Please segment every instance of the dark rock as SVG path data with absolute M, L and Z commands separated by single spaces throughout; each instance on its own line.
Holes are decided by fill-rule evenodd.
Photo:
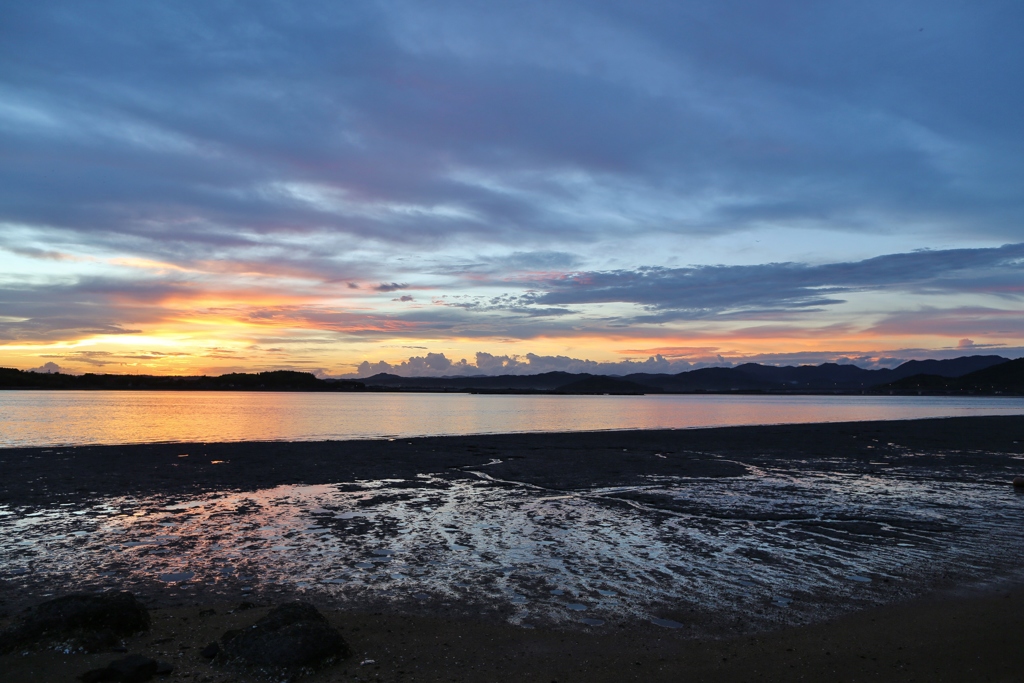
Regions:
M 350 655 L 349 648 L 340 633 L 310 604 L 297 602 L 283 605 L 272 610 L 250 628 L 226 632 L 222 637 L 222 660 L 247 666 L 268 669 L 283 669 L 316 668 Z
M 216 642 L 212 642 L 205 647 L 200 651 L 201 656 L 208 659 L 212 659 L 216 657 L 220 652 L 220 645 Z
M 258 606 L 256 604 L 249 601 L 243 601 L 236 607 L 236 611 L 244 611 L 252 609 Z
M 173 672 L 174 668 L 172 664 L 168 662 L 162 661 L 158 661 L 157 666 L 155 672 L 156 675 L 167 675 Z
M 115 672 L 117 677 L 113 679 L 123 683 L 141 683 L 150 679 L 157 672 L 158 664 L 155 660 L 139 655 L 130 655 L 122 659 L 110 663 L 107 668 Z
M 69 646 L 73 649 L 91 653 L 106 651 L 112 651 L 121 647 L 121 641 L 114 632 L 108 629 L 91 630 L 87 629 L 79 629 L 72 633 L 68 639 Z M 125 647 L 122 651 L 126 651 Z
M 45 602 L 32 608 L 11 628 L 0 635 L 0 653 L 20 647 L 35 645 L 45 641 L 69 641 L 70 647 L 88 652 L 94 652 L 118 646 L 118 636 L 125 636 L 149 629 L 150 619 L 148 611 L 130 592 L 108 594 L 78 594 L 66 596 Z
M 155 674 L 160 672 L 161 666 L 165 667 L 163 673 L 169 673 L 174 669 L 168 664 L 160 664 L 154 660 L 140 655 L 130 655 L 125 658 L 111 662 L 107 667 L 91 670 L 84 673 L 78 678 L 85 683 L 101 683 L 105 681 L 115 681 L 119 683 L 142 683 L 150 679 Z
M 89 670 L 79 676 L 79 679 L 84 683 L 100 683 L 104 681 L 114 681 L 116 674 L 111 669 L 104 667 L 104 668 Z
M 1024 476 L 1018 476 L 1013 479 L 1012 483 L 1014 487 L 1024 488 Z

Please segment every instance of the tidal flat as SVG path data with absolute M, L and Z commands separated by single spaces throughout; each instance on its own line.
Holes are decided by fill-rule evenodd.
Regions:
M 991 610 L 974 618 L 981 629 L 996 628 L 985 643 L 1022 634 L 1018 586 L 1024 553 L 1024 494 L 1010 482 L 1024 472 L 1024 416 L 695 429 L 469 436 L 332 442 L 183 443 L 0 450 L 0 609 L 8 620 L 29 604 L 74 591 L 130 590 L 160 613 L 196 623 L 203 609 L 226 615 L 241 600 L 262 607 L 296 599 L 313 602 L 341 625 L 359 629 L 360 659 L 374 659 L 374 668 L 350 665 L 317 677 L 495 681 L 481 633 L 517 654 L 510 662 L 542 680 L 623 680 L 622 676 L 672 680 L 682 657 L 695 666 L 709 653 L 732 647 L 748 669 L 709 667 L 705 680 L 726 680 L 786 662 L 786 648 L 754 658 L 755 644 L 861 628 L 846 639 L 859 642 L 936 609 Z M 438 632 L 464 642 L 458 655 L 425 667 Z M 222 672 L 188 658 L 196 645 L 180 634 L 180 661 L 216 681 Z M 923 662 L 953 655 L 935 633 L 915 650 Z M 367 638 L 385 624 L 404 633 L 402 648 L 391 637 Z M 891 637 L 917 638 L 932 625 L 921 623 Z M 1002 659 L 988 652 L 986 666 L 1013 665 L 1009 651 Z M 506 664 L 499 673 L 510 680 L 522 678 Z M 824 650 L 800 655 L 817 659 L 834 657 Z

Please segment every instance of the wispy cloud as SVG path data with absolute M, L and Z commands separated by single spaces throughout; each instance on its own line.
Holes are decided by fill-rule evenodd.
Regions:
M 564 2 L 486 14 L 467 2 L 445 3 L 428 11 L 402 3 L 315 3 L 296 13 L 269 2 L 249 3 L 243 23 L 204 3 L 137 5 L 117 1 L 85 13 L 75 2 L 25 6 L 7 13 L 2 79 L 7 107 L 0 111 L 4 148 L 2 219 L 22 224 L 67 228 L 91 243 L 133 240 L 140 252 L 204 252 L 334 234 L 424 246 L 460 235 L 495 244 L 550 234 L 579 243 L 614 230 L 726 231 L 770 221 L 883 231 L 894 221 L 930 222 L 1006 236 L 1014 233 L 1021 210 L 1020 97 L 1002 87 L 994 98 L 988 88 L 1018 80 L 1014 58 L 989 59 L 985 49 L 1020 18 L 1020 9 L 940 10 L 926 3 L 905 13 L 927 15 L 927 32 L 917 32 L 891 7 L 807 10 L 796 22 L 784 12 L 765 15 L 754 5 L 623 10 L 615 4 Z M 886 70 L 874 69 L 871 55 L 885 54 Z M 728 31 L 695 29 L 722 24 Z
M 503 358 L 559 356 L 585 342 L 594 358 L 615 359 L 614 350 L 746 343 L 750 353 L 773 339 L 784 353 L 815 344 L 878 348 L 930 343 L 935 349 L 960 339 L 1017 345 L 1024 334 L 1014 322 L 1024 290 L 1020 217 L 1024 214 L 1024 90 L 1007 86 L 1022 81 L 1021 4 L 866 3 L 766 8 L 759 2 L 624 4 L 607 0 L 557 0 L 485 7 L 461 0 L 430 3 L 313 0 L 297 8 L 266 0 L 235 6 L 189 0 L 143 3 L 115 0 L 86 8 L 72 0 L 5 6 L 0 38 L 0 340 L 4 348 L 166 335 L 191 345 L 190 354 L 232 353 L 271 338 L 296 367 L 338 368 L 363 353 L 406 344 L 466 348 L 477 340 Z M 225 368 L 264 361 L 224 356 Z
M 695 319 L 726 314 L 741 317 L 763 311 L 776 312 L 818 309 L 843 302 L 843 296 L 855 292 L 887 289 L 929 294 L 981 293 L 1019 297 L 1024 294 L 1024 244 L 1011 244 L 999 248 L 940 250 L 888 255 L 855 262 L 814 265 L 795 263 L 768 264 L 752 266 L 699 266 L 675 269 L 656 267 L 620 271 L 571 273 L 559 278 L 540 281 L 535 284 L 543 293 L 529 297 L 539 305 L 626 302 L 640 305 L 653 312 L 649 319 L 666 320 L 674 318 Z
M 409 284 L 405 283 L 390 282 L 392 283 L 382 283 L 374 287 L 375 291 L 382 292 L 392 292 L 408 288 Z

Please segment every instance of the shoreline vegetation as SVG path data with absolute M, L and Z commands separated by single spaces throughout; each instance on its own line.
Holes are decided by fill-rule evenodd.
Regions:
M 288 599 L 315 600 L 328 622 L 344 636 L 353 656 L 300 679 L 312 683 L 359 680 L 414 681 L 645 681 L 853 680 L 914 681 L 1020 680 L 1019 642 L 1024 635 L 1024 591 L 1017 566 L 1008 566 L 980 579 L 964 582 L 955 575 L 907 587 L 907 598 L 876 606 L 836 605 L 838 616 L 755 631 L 698 611 L 674 615 L 686 628 L 668 629 L 647 622 L 572 628 L 540 624 L 530 630 L 506 623 L 490 611 L 461 611 L 441 605 L 345 605 L 298 595 L 253 592 L 214 595 L 198 585 L 181 592 L 158 584 L 112 585 L 111 590 L 131 589 L 152 613 L 150 630 L 122 639 L 119 649 L 87 654 L 38 646 L 0 656 L 5 681 L 69 680 L 131 653 L 172 663 L 172 677 L 221 683 L 255 679 L 204 657 L 204 646 L 234 629 L 245 629 Z M 730 476 L 725 464 L 784 463 L 795 471 L 827 467 L 855 476 L 879 477 L 902 463 L 922 472 L 922 485 L 967 475 L 1005 489 L 1008 502 L 1020 494 L 1011 479 L 1024 452 L 1024 416 L 1004 416 L 672 430 L 457 436 L 373 441 L 162 444 L 0 449 L 0 505 L 12 510 L 94 501 L 110 495 L 162 493 L 178 497 L 218 491 L 253 491 L 283 484 L 311 484 L 417 476 L 418 472 L 443 471 L 460 478 L 485 465 L 493 478 L 554 489 L 635 484 L 653 475 L 689 477 Z M 75 591 L 76 586 L 30 575 L 0 576 L 0 630 L 15 625 L 26 606 Z
M 436 377 L 405 377 L 384 373 L 358 380 L 319 378 L 310 373 L 287 371 L 227 374 L 219 376 L 168 376 L 88 373 L 81 375 L 24 371 L 0 367 L 0 390 L 123 390 L 350 392 L 425 392 L 430 393 L 616 395 L 672 394 L 901 395 L 1024 395 L 1024 359 L 1008 360 L 999 356 L 967 356 L 948 360 L 909 361 L 893 369 L 868 370 L 856 366 L 828 363 L 816 366 L 778 367 L 749 363 L 731 368 L 711 367 L 671 374 L 636 373 L 624 376 L 593 375 L 586 373 L 551 372 L 531 375 Z

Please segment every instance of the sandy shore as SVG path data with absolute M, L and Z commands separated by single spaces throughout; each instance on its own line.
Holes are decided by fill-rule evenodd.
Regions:
M 645 485 L 652 480 L 740 482 L 762 471 L 824 474 L 851 481 L 897 479 L 943 488 L 967 484 L 1006 503 L 1011 523 L 1019 498 L 1008 482 L 1024 470 L 1024 417 L 981 417 L 938 420 L 777 426 L 697 430 L 476 436 L 363 442 L 191 444 L 0 450 L 0 508 L 23 516 L 61 503 L 76 506 L 127 494 L 173 500 L 227 491 L 256 491 L 288 485 L 411 479 L 424 473 L 443 473 L 450 481 L 477 480 L 486 472 L 488 486 L 537 487 L 547 493 Z M 1018 647 L 1024 632 L 1024 592 L 1014 579 L 1021 567 L 1013 548 L 983 566 L 934 573 L 915 582 L 909 575 L 897 591 L 877 576 L 869 599 L 846 601 L 820 618 L 791 609 L 771 626 L 771 611 L 753 600 L 750 620 L 735 620 L 747 607 L 731 609 L 728 620 L 708 610 L 681 608 L 671 614 L 687 627 L 669 630 L 638 619 L 611 620 L 597 628 L 542 619 L 528 629 L 439 598 L 412 608 L 400 601 L 320 602 L 358 654 L 352 661 L 308 680 L 722 680 L 1024 680 L 1024 664 Z M 310 593 L 296 590 L 252 592 L 257 609 L 233 611 L 243 595 L 214 589 L 170 590 L 164 584 L 141 582 L 128 586 L 154 608 L 154 630 L 127 643 L 129 650 L 175 661 L 178 676 L 211 681 L 247 679 L 209 667 L 196 651 L 228 628 L 250 623 L 273 603 Z M 115 656 L 38 653 L 0 657 L 8 681 L 66 680 Z M 74 577 L 12 572 L 0 567 L 0 617 L 9 622 L 23 606 L 74 588 Z M 643 506 L 659 515 L 694 515 L 702 511 L 645 491 L 612 502 Z
M 326 611 L 331 624 L 339 628 L 355 653 L 348 661 L 304 679 L 311 682 L 344 681 L 535 681 L 539 682 L 630 681 L 856 681 L 1011 682 L 1024 680 L 1024 665 L 1020 645 L 1024 630 L 1024 587 L 995 584 L 983 590 L 938 594 L 902 604 L 866 610 L 825 623 L 740 637 L 708 639 L 686 637 L 652 626 L 627 628 L 611 634 L 547 629 L 526 630 L 492 622 L 372 613 Z M 267 611 L 266 607 L 235 612 L 236 605 L 219 604 L 154 610 L 152 631 L 125 641 L 129 651 L 174 663 L 175 671 L 169 678 L 223 683 L 252 680 L 248 675 L 213 668 L 198 652 L 228 629 L 247 626 Z M 0 657 L 5 682 L 72 681 L 84 671 L 103 666 L 121 654 L 70 655 L 39 651 Z
M 1016 462 L 1006 456 L 1024 455 L 1024 416 L 984 417 L 695 429 L 461 436 L 336 442 L 294 442 L 188 443 L 0 449 L 0 505 L 27 506 L 116 495 L 149 493 L 192 494 L 223 489 L 255 490 L 285 484 L 317 484 L 359 480 L 409 477 L 422 472 L 475 469 L 497 458 L 503 461 L 488 470 L 493 476 L 553 488 L 571 489 L 588 486 L 629 485 L 653 475 L 684 476 L 729 476 L 738 470 L 726 460 L 749 464 L 788 462 L 799 468 L 811 460 L 830 460 L 852 472 L 868 473 L 879 468 L 871 463 L 887 457 L 892 465 L 912 457 L 914 463 L 951 476 L 959 470 L 990 473 L 996 478 Z M 1001 479 L 993 479 L 995 486 L 1007 483 Z M 661 459 L 658 453 L 676 456 Z

